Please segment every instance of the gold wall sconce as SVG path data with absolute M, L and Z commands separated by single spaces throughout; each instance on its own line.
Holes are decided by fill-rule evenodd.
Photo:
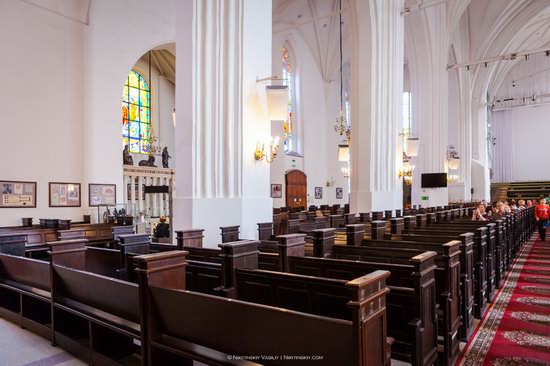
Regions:
M 264 159 L 269 163 L 273 162 L 277 155 L 279 147 L 279 138 L 278 136 L 274 138 L 271 138 L 269 146 L 269 150 L 270 151 L 266 152 L 264 143 L 257 142 L 256 147 L 254 154 L 255 160 L 260 161 Z

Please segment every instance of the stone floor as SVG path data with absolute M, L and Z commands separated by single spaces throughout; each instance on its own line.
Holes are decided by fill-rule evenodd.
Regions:
M 51 346 L 47 340 L 15 325 L 9 322 L 4 319 L 0 318 L 0 365 L 13 366 L 52 366 L 56 365 L 63 366 L 84 366 L 86 364 L 67 353 L 60 348 Z
M 15 325 L 9 322 L 4 319 L 0 318 L 0 365 L 19 366 L 83 366 L 87 364 L 75 358 L 58 347 L 54 347 L 45 339 Z M 411 364 L 395 360 L 392 360 L 392 366 L 406 366 Z M 461 352 L 466 343 L 461 343 L 460 346 Z M 193 363 L 198 366 L 203 364 L 198 363 Z

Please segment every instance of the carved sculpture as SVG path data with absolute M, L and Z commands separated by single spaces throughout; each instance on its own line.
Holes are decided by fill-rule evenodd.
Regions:
M 149 155 L 148 159 L 146 160 L 142 160 L 139 162 L 139 166 L 143 166 L 156 167 L 155 162 L 155 158 L 153 155 Z
M 169 160 L 171 157 L 168 152 L 167 147 L 164 147 L 163 151 L 162 152 L 162 160 L 163 168 L 169 168 Z
M 133 165 L 133 159 L 131 155 L 130 156 L 129 146 L 127 143 L 124 147 L 123 154 L 123 165 Z

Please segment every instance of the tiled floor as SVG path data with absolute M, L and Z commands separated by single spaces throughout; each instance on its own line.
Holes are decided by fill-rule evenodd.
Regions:
M 54 347 L 50 345 L 49 341 L 1 318 L 0 319 L 0 365 L 13 366 L 84 366 L 86 364 L 75 358 L 58 347 Z

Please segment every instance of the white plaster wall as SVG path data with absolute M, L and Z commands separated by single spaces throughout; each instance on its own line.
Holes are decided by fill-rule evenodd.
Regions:
M 155 46 L 175 41 L 175 0 L 154 1 L 150 0 L 98 0 L 90 2 L 90 25 L 86 27 L 85 48 L 85 99 L 84 132 L 87 137 L 85 142 L 84 173 L 83 183 L 117 183 L 117 199 L 122 203 L 123 194 L 121 154 L 120 100 L 123 85 L 129 71 L 141 56 Z
M 515 151 L 512 157 L 514 166 L 512 180 L 515 181 L 550 180 L 550 153 L 549 146 L 545 139 L 550 135 L 550 125 L 547 118 L 550 114 L 550 104 L 538 107 L 513 108 L 512 112 L 512 136 L 510 140 L 514 146 Z M 499 123 L 493 123 L 493 129 L 500 129 Z M 496 113 L 504 113 L 502 112 L 493 112 Z
M 82 208 L 48 208 L 48 182 L 54 181 L 69 182 L 81 182 L 83 177 L 82 165 L 83 151 L 82 96 L 83 68 L 83 36 L 84 26 L 80 23 L 54 14 L 20 1 L 0 0 L 0 64 L 3 86 L 0 90 L 0 149 L 2 157 L 0 161 L 0 179 L 37 181 L 37 208 L 0 209 L 0 226 L 21 225 L 21 217 L 46 218 L 81 219 Z M 82 203 L 87 206 L 87 187 L 83 185 Z
M 121 151 L 121 95 L 124 82 L 129 70 L 144 53 L 154 46 L 175 41 L 175 0 L 154 1 L 150 0 L 95 0 L 90 3 L 89 25 L 84 24 L 86 17 L 68 18 L 21 1 L 0 0 L 0 45 L 2 52 L 0 66 L 5 72 L 1 75 L 5 86 L 0 92 L 0 112 L 3 117 L 0 123 L 1 152 L 17 157 L 0 161 L 0 179 L 38 181 L 37 209 L 0 209 L 0 225 L 19 225 L 21 217 L 81 219 L 83 214 L 97 212 L 88 208 L 87 183 L 117 183 L 117 198 L 120 203 L 123 198 Z M 48 208 L 48 185 L 50 181 L 80 182 L 82 186 L 82 208 Z M 56 4 L 54 11 L 70 15 L 74 13 L 74 3 L 65 2 Z M 62 6 L 67 6 L 67 11 L 60 11 Z
M 297 76 L 299 102 L 297 114 L 301 125 L 301 153 L 303 157 L 284 155 L 281 141 L 281 153 L 271 167 L 271 183 L 283 184 L 283 197 L 279 199 L 274 199 L 273 207 L 280 207 L 285 205 L 285 174 L 288 170 L 295 169 L 303 170 L 307 177 L 308 205 L 337 204 L 343 204 L 348 203 L 348 181 L 341 175 L 341 168 L 345 164 L 338 161 L 338 148 L 341 138 L 334 130 L 334 125 L 339 112 L 340 105 L 339 90 L 340 92 L 339 73 L 330 81 L 324 80 L 317 63 L 301 34 L 295 31 L 291 30 L 284 33 L 278 33 L 273 35 L 273 73 L 280 76 L 282 68 L 281 51 L 287 39 L 291 42 Z M 323 199 L 315 199 L 315 187 L 323 187 Z M 344 199 L 336 199 L 336 187 L 344 188 Z M 272 134 L 279 129 L 278 123 L 273 123 Z M 328 180 L 334 181 L 334 185 L 327 187 Z

